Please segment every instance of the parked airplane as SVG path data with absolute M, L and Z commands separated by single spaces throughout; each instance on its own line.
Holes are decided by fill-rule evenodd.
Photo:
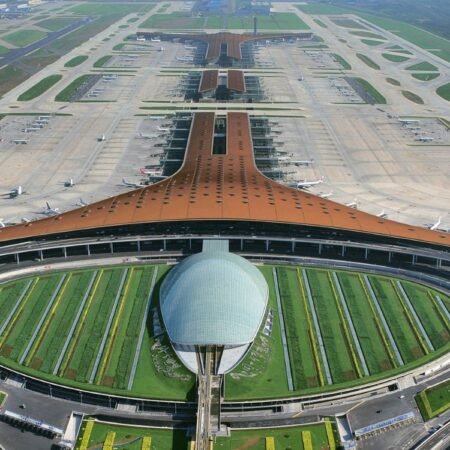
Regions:
M 73 178 L 69 178 L 71 179 L 64 181 L 64 187 L 73 187 L 74 185 L 74 183 Z
M 427 227 L 428 229 L 433 231 L 437 230 L 441 223 L 441 221 L 442 217 L 440 216 L 437 221 L 433 224 L 427 225 Z
M 16 218 L 6 219 L 0 218 L 0 228 L 4 228 L 9 225 L 13 225 L 15 224 L 14 219 Z
M 129 182 L 124 179 L 126 178 L 122 178 L 122 184 L 125 186 L 129 187 L 133 187 L 137 188 L 147 186 L 144 184 L 132 182 Z
M 8 192 L 0 194 L 0 196 L 8 197 L 11 198 L 15 198 L 25 193 L 22 188 L 22 186 L 18 186 L 18 187 Z
M 146 41 L 145 37 L 141 36 L 138 36 L 136 40 L 139 41 L 144 41 L 145 42 Z
M 415 139 L 415 141 L 426 142 L 430 142 L 434 140 L 434 138 L 433 137 L 425 136 L 417 136 Z
M 176 59 L 177 61 L 184 62 L 193 62 L 193 57 L 178 57 L 177 55 Z
M 306 189 L 313 186 L 323 183 L 324 176 L 318 180 L 314 180 L 312 181 L 304 180 L 299 182 L 298 181 L 296 185 L 297 189 Z
M 46 202 L 46 207 L 42 212 L 42 214 L 47 215 L 53 215 L 58 214 L 59 210 L 59 208 L 52 208 L 48 202 Z
M 333 191 L 331 191 L 327 193 L 321 193 L 320 192 L 319 197 L 324 198 L 328 198 L 332 196 L 333 195 Z
M 308 166 L 314 164 L 314 160 L 313 159 L 311 160 L 291 160 L 291 163 L 295 165 L 296 166 Z
M 139 133 L 139 137 L 143 139 L 154 139 L 158 137 L 158 134 L 147 134 Z
M 158 37 L 153 37 L 155 38 L 151 38 L 151 42 L 161 42 L 161 39 Z
M 106 140 L 106 136 L 104 134 L 96 139 L 98 140 L 96 141 L 101 142 Z
M 88 203 L 86 202 L 80 197 L 79 201 L 76 203 L 76 207 L 77 206 L 83 207 L 88 205 Z
M 28 140 L 24 139 L 14 139 L 12 142 L 16 144 L 27 144 L 28 142 Z
M 350 208 L 357 209 L 358 207 L 358 205 L 357 201 L 354 201 L 347 203 L 344 205 Z
M 384 208 L 381 212 L 376 215 L 377 217 L 382 218 L 387 218 L 388 216 L 389 215 L 385 212 Z

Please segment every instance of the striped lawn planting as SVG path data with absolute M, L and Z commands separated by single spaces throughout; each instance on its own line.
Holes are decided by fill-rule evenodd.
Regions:
M 429 295 L 435 303 L 436 305 L 436 309 L 446 327 L 450 329 L 450 312 L 447 308 L 441 297 L 441 295 L 439 295 L 431 291 L 429 291 Z
M 349 381 L 358 377 L 352 360 L 351 351 L 349 347 L 340 315 L 329 280 L 327 271 L 306 269 L 307 274 L 319 322 L 328 362 L 334 383 Z
M 86 290 L 91 274 L 90 272 L 78 273 L 74 272 L 66 284 L 65 289 L 57 308 L 56 308 L 47 328 L 46 332 L 41 341 L 35 350 L 33 357 L 29 363 L 31 367 L 50 373 L 55 365 L 71 327 L 72 322 L 81 301 Z
M 386 346 L 387 342 L 380 333 L 383 333 L 382 328 L 377 328 L 377 318 L 374 317 L 375 312 L 369 303 L 369 299 L 364 290 L 358 274 L 347 272 L 339 272 L 337 275 L 344 295 L 349 308 L 351 317 L 363 351 L 368 367 L 370 374 L 373 374 L 388 370 L 394 367 L 388 353 Z
M 3 346 L 11 346 L 12 350 L 9 356 L 13 360 L 17 361 L 20 357 L 25 349 L 33 333 L 59 282 L 61 275 L 53 275 L 40 278 L 29 295 L 26 300 L 25 308 L 21 312 L 20 316 L 11 331 L 8 337 L 4 341 Z
M 120 283 L 123 269 L 106 269 L 103 272 L 89 306 L 85 319 L 82 323 L 82 330 L 70 361 L 64 374 L 68 378 L 87 383 L 95 362 L 95 355 L 97 355 L 104 332 Z
M 450 330 L 443 318 L 440 314 L 439 307 L 433 300 L 433 297 L 429 295 L 429 289 L 423 286 L 418 286 L 406 281 L 402 281 L 401 283 L 423 326 L 434 347 L 436 349 L 446 344 L 450 339 Z
M 19 364 L 27 364 L 34 353 L 35 349 L 39 344 L 45 332 L 49 322 L 55 310 L 64 291 L 66 284 L 65 285 L 67 279 L 71 275 L 64 274 L 61 278 L 42 315 L 24 351 L 19 359 Z
M 126 389 L 136 346 L 140 331 L 140 323 L 145 313 L 145 309 L 147 305 L 147 299 L 152 277 L 153 268 L 148 267 L 144 268 L 139 267 L 134 269 L 131 275 L 129 287 L 127 291 L 123 309 L 120 318 L 120 324 L 114 337 L 114 349 L 111 353 L 102 378 L 100 382 L 105 385 L 117 387 L 121 389 Z
M 334 295 L 344 328 L 348 344 L 352 354 L 352 359 L 355 365 L 356 370 L 359 377 L 369 375 L 367 364 L 351 317 L 345 297 L 344 297 L 340 283 L 335 272 L 333 272 L 329 277 L 330 283 L 333 288 Z
M 398 279 L 397 281 L 391 280 L 391 283 L 402 306 L 409 323 L 417 339 L 421 346 L 424 353 L 427 354 L 434 349 L 413 307 Z
M 283 352 L 285 364 L 286 372 L 288 387 L 289 391 L 293 391 L 294 389 L 292 374 L 292 370 L 290 361 L 287 340 L 286 335 L 285 322 L 283 308 L 280 295 L 279 290 L 278 278 L 276 269 L 273 266 L 272 270 L 273 274 L 273 278 L 278 309 L 278 313 L 281 333 Z
M 4 286 L 0 288 L 0 336 L 6 327 L 10 319 L 8 320 L 9 315 L 16 309 L 24 291 L 29 285 L 32 280 L 20 280 L 13 284 L 9 284 Z
M 293 317 L 305 317 L 307 316 L 301 296 L 301 291 L 298 282 L 298 276 L 296 268 L 277 268 L 280 294 L 282 304 L 285 315 L 285 324 L 289 355 L 291 364 L 294 383 L 296 389 L 319 386 L 320 382 L 311 344 L 308 322 L 304 320 L 292 320 Z
M 115 340 L 118 324 L 122 319 L 122 314 L 127 298 L 129 288 L 132 278 L 134 268 L 126 268 L 122 277 L 120 286 L 104 334 L 97 358 L 90 378 L 90 382 L 94 382 L 95 378 L 97 384 L 102 380 L 105 369 L 109 362 L 111 350 Z
M 141 351 L 152 298 L 156 281 L 158 274 L 158 267 L 154 267 L 153 272 L 152 279 L 149 291 L 145 297 L 140 309 L 140 303 L 136 302 L 131 315 L 124 342 L 121 351 L 117 369 L 117 381 L 123 378 L 127 378 L 127 384 L 119 386 L 117 382 L 116 387 L 126 388 L 131 391 L 133 384 Z M 137 293 L 137 298 L 141 297 L 142 293 L 144 277 L 148 275 L 146 271 L 142 275 L 140 284 Z M 133 324 L 141 322 L 138 329 L 133 329 Z M 134 349 L 135 335 L 137 335 L 136 346 Z M 134 353 L 132 358 L 127 352 Z
M 30 290 L 35 280 L 31 279 L 23 284 L 20 283 L 14 284 L 11 290 L 5 289 L 0 292 L 0 343 L 1 341 L 1 337 L 11 323 L 12 319 Z
M 403 360 L 406 363 L 413 362 L 418 358 L 424 356 L 424 352 L 418 339 L 414 331 L 411 326 L 405 310 L 401 303 L 399 298 L 392 284 L 390 279 L 380 277 L 368 276 L 370 282 L 394 338 Z
M 58 375 L 63 376 L 68 363 L 73 355 L 74 350 L 82 329 L 85 318 L 89 309 L 89 305 L 93 298 L 97 287 L 101 278 L 103 271 L 95 271 L 92 276 L 87 289 L 79 306 L 75 317 L 68 332 L 68 335 L 61 350 L 60 354 L 53 369 L 53 375 Z

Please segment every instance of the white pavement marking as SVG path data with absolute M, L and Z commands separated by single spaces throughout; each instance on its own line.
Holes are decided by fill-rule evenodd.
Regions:
M 275 292 L 277 301 L 278 309 L 278 314 L 280 326 L 284 357 L 286 367 L 286 371 L 288 386 L 288 390 L 293 391 L 294 389 L 292 375 L 287 344 L 286 333 L 285 335 L 284 321 L 281 300 L 279 292 L 277 276 L 275 267 L 272 268 L 274 282 Z
M 64 274 L 57 286 L 49 302 L 38 323 L 20 359 L 19 358 L 19 363 L 22 364 L 29 352 L 43 323 L 47 317 L 47 315 L 59 293 L 62 286 L 67 278 L 67 274 Z
M 369 372 L 363 352 L 350 314 L 345 298 L 343 294 L 339 280 L 337 276 L 336 272 L 332 272 L 334 283 L 337 289 L 341 304 L 354 341 L 360 361 L 362 365 L 365 376 L 369 376 Z
M 406 303 L 408 308 L 412 315 L 416 324 L 430 351 L 435 351 L 434 347 L 426 331 L 423 326 L 421 321 L 416 312 L 411 302 L 402 285 L 398 279 L 396 282 L 402 296 Z
M 122 277 L 118 291 L 107 323 L 103 336 L 99 350 L 89 379 L 89 383 L 92 384 L 94 380 L 97 373 L 98 368 L 106 343 L 112 322 L 117 309 L 118 303 L 121 296 L 123 287 L 129 270 L 130 269 L 126 268 Z
M 90 294 L 92 287 L 97 275 L 98 271 L 95 271 L 91 279 L 88 287 L 86 291 L 83 299 L 77 313 L 63 347 L 60 354 L 57 362 L 53 371 L 53 375 L 56 375 L 59 370 L 61 364 L 65 355 L 65 353 L 72 337 L 81 315 L 84 308 L 86 302 Z
M 367 275 L 363 275 L 364 280 L 380 318 L 381 322 L 395 354 L 398 362 L 401 367 L 404 363 L 397 346 L 389 327 L 382 311 L 381 307 L 375 294 L 372 287 Z
M 148 318 L 154 287 L 156 283 L 157 275 L 158 271 L 158 267 L 155 267 L 154 271 L 151 285 L 150 290 L 148 296 L 147 303 L 144 316 L 142 320 L 138 341 L 136 349 L 129 379 L 127 389 L 130 390 L 134 382 L 135 373 L 137 368 L 138 360 L 141 351 L 145 329 Z
M 307 277 L 305 269 L 303 269 L 302 272 L 310 308 L 313 319 L 314 326 L 318 341 L 323 363 L 328 385 L 333 383 L 324 345 L 316 312 L 315 307 L 312 296 L 308 278 Z

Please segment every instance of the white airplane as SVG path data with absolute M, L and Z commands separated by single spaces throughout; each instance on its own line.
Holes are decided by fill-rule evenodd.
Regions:
M 73 179 L 74 178 L 70 178 L 69 180 L 64 181 L 64 187 L 73 187 L 75 185 Z
M 434 140 L 434 138 L 433 137 L 425 136 L 417 136 L 415 139 L 415 141 L 426 142 L 430 142 Z
M 89 204 L 80 197 L 79 201 L 76 203 L 76 207 L 77 206 L 83 207 L 88 205 Z
M 156 134 L 147 134 L 139 133 L 139 137 L 143 139 L 154 139 L 158 137 L 158 135 Z
M 159 172 L 152 171 L 148 171 L 141 167 L 140 172 L 143 175 L 148 175 L 150 179 L 155 180 L 162 180 L 167 178 L 168 177 L 163 175 Z
M 158 126 L 158 131 L 160 131 L 166 133 L 170 132 L 170 128 L 162 127 L 163 126 Z
M 28 140 L 26 139 L 14 139 L 12 142 L 16 144 L 28 144 Z
M 291 163 L 295 165 L 296 166 L 308 166 L 314 164 L 314 160 L 313 159 L 311 160 L 291 160 Z
M 11 198 L 15 198 L 25 193 L 23 190 L 22 186 L 18 186 L 18 187 L 8 192 L 0 194 L 0 196 L 8 197 Z
M 387 218 L 388 216 L 389 215 L 385 212 L 384 208 L 380 213 L 376 214 L 376 217 L 383 218 Z
M 184 48 L 187 50 L 195 50 L 198 48 L 194 46 L 185 45 Z
M 96 139 L 98 140 L 96 141 L 101 142 L 106 140 L 106 136 L 104 134 Z
M 163 52 L 164 51 L 164 47 L 161 46 L 158 50 L 159 52 Z
M 323 183 L 324 177 L 323 177 L 318 180 L 309 181 L 307 180 L 301 181 L 296 184 L 297 189 L 306 189 L 313 186 Z
M 7 219 L 0 218 L 0 228 L 4 228 L 9 225 L 14 225 L 15 223 L 13 222 L 15 218 Z
M 178 57 L 177 55 L 176 59 L 177 61 L 184 62 L 193 62 L 193 57 Z
M 427 226 L 428 229 L 433 231 L 438 230 L 439 225 L 440 227 L 442 217 L 440 215 L 438 219 L 434 224 L 432 224 Z
M 30 223 L 30 219 L 26 218 L 27 217 L 22 217 L 21 220 L 22 223 Z
M 155 38 L 151 38 L 151 42 L 161 42 L 161 39 L 158 37 L 153 37 Z
M 139 41 L 144 41 L 145 42 L 146 41 L 145 37 L 141 36 L 138 36 L 136 40 Z
M 124 179 L 126 178 L 122 178 L 122 184 L 125 186 L 129 187 L 133 187 L 137 188 L 147 186 L 144 184 L 132 182 L 129 182 Z
M 345 204 L 345 206 L 349 207 L 350 208 L 356 209 L 358 208 L 358 204 L 356 200 Z
M 324 198 L 328 198 L 332 196 L 333 195 L 333 191 L 331 191 L 327 193 L 323 193 L 317 194 L 320 196 L 318 197 Z
M 58 214 L 59 210 L 59 208 L 52 208 L 48 202 L 46 202 L 46 207 L 42 212 L 42 214 L 47 215 L 53 215 Z

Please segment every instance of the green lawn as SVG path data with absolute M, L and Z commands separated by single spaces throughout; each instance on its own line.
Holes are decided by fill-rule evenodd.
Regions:
M 310 433 L 312 444 L 312 450 L 321 450 L 331 448 L 326 431 L 325 425 L 323 424 L 286 427 L 271 429 L 264 429 L 242 430 L 232 429 L 230 437 L 221 437 L 217 438 L 214 450 L 267 450 L 265 438 L 270 437 L 274 438 L 275 448 L 280 450 L 287 449 L 304 450 L 302 439 L 302 433 Z M 333 422 L 332 426 L 334 433 L 334 438 L 336 435 L 335 425 Z M 331 444 L 337 446 L 336 441 Z
M 350 33 L 354 35 L 366 38 L 370 38 L 382 40 L 386 40 L 387 39 L 383 36 L 382 35 L 367 31 L 351 31 Z
M 26 29 L 24 30 L 19 30 L 9 34 L 2 36 L 3 40 L 17 47 L 24 47 L 44 38 L 47 36 L 47 33 L 41 31 Z
M 140 427 L 124 426 L 117 424 L 97 422 L 97 420 L 94 424 L 87 443 L 88 448 L 104 448 L 103 444 L 108 434 L 114 433 L 114 447 L 127 449 L 128 450 L 141 450 L 144 437 L 151 437 L 151 449 L 160 450 L 189 450 L 190 439 L 185 429 L 179 429 Z M 75 450 L 79 449 L 83 435 L 83 430 L 79 435 L 75 446 Z M 81 430 L 85 429 L 87 421 L 85 420 L 82 425 Z
M 0 56 L 3 55 L 4 55 L 9 52 L 9 49 L 8 48 L 1 45 L 0 46 Z
M 413 78 L 415 78 L 421 81 L 430 81 L 435 79 L 440 76 L 440 73 L 432 72 L 430 73 L 413 73 L 411 74 Z
M 78 18 L 62 17 L 56 17 L 58 18 L 53 18 L 40 21 L 41 22 L 36 22 L 35 25 L 49 30 L 50 31 L 58 31 L 70 25 L 78 20 Z
M 436 93 L 444 99 L 448 101 L 450 101 L 450 83 L 447 83 L 447 84 L 440 86 L 436 91 Z
M 392 62 L 403 62 L 409 59 L 411 59 L 407 57 L 402 55 L 386 53 L 382 53 L 382 56 L 386 59 Z
M 416 94 L 410 91 L 404 90 L 402 90 L 402 93 L 404 97 L 413 102 L 417 104 L 424 104 L 424 102 L 422 98 Z
M 117 15 L 124 16 L 131 13 L 144 12 L 148 12 L 156 5 L 152 4 L 140 4 L 136 3 L 132 4 L 125 4 L 115 3 L 111 4 L 105 3 L 87 3 L 85 4 L 80 4 L 68 9 L 67 11 L 79 15 L 87 16 L 94 15 L 104 16 L 111 15 Z
M 141 28 L 154 28 L 167 30 L 168 29 L 199 29 L 204 28 L 206 18 L 202 17 L 190 17 L 189 15 L 178 12 L 168 14 L 154 14 L 138 26 Z
M 41 95 L 62 79 L 62 75 L 56 74 L 58 75 L 51 75 L 41 80 L 29 89 L 23 93 L 18 97 L 18 101 L 28 101 L 33 99 Z
M 2 406 L 6 398 L 6 394 L 4 392 L 0 392 L 0 407 Z
M 86 82 L 95 75 L 86 74 L 79 77 L 73 81 L 60 92 L 55 96 L 55 101 L 60 102 L 69 102 L 77 90 L 82 84 Z
M 420 62 L 422 63 L 415 64 L 410 66 L 406 68 L 406 70 L 413 71 L 436 71 L 440 70 L 434 65 L 428 62 Z
M 363 62 L 368 66 L 376 70 L 380 70 L 380 66 L 367 56 L 363 54 L 357 53 L 356 56 Z
M 450 379 L 427 389 L 419 393 L 416 397 L 416 401 L 422 416 L 425 421 L 429 420 L 447 411 L 450 407 Z
M 390 84 L 395 86 L 399 86 L 402 84 L 399 81 L 392 78 L 386 78 L 386 81 Z
M 342 18 L 333 18 L 331 19 L 336 25 L 347 28 L 360 29 L 366 29 L 366 27 L 356 21 L 352 19 Z
M 383 41 L 374 40 L 370 39 L 361 39 L 361 42 L 365 44 L 365 45 L 372 46 L 380 46 L 378 45 L 383 44 Z
M 373 99 L 375 104 L 386 104 L 386 100 L 384 96 L 370 84 L 367 80 L 360 78 L 354 78 L 358 83 Z
M 351 70 L 352 68 L 350 64 L 341 56 L 337 54 L 333 53 L 332 55 L 337 62 L 341 65 L 344 70 Z
M 64 67 L 75 67 L 81 64 L 88 59 L 88 56 L 86 55 L 80 55 L 73 58 L 66 63 L 65 63 Z
M 98 68 L 103 67 L 107 64 L 106 63 L 110 61 L 113 57 L 112 55 L 105 55 L 97 60 L 93 65 L 94 68 Z

